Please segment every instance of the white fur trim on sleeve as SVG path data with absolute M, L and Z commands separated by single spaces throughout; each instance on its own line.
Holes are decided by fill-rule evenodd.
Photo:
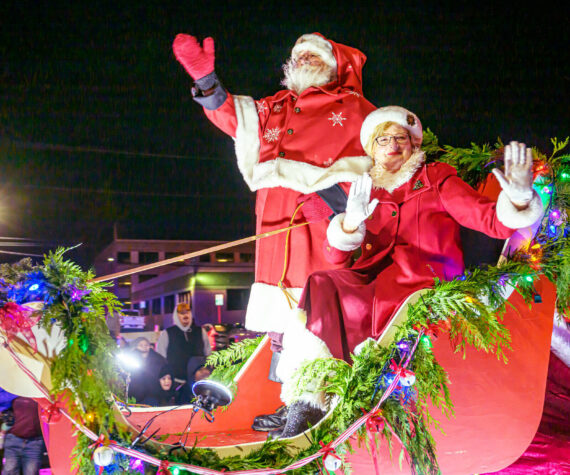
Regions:
M 364 173 L 369 171 L 372 165 L 372 159 L 367 156 L 358 156 L 342 157 L 338 159 L 329 167 L 320 167 L 304 162 L 277 157 L 260 164 L 259 120 L 255 103 L 252 97 L 233 95 L 237 121 L 235 148 L 238 167 L 246 183 L 252 192 L 263 188 L 284 187 L 306 194 L 330 187 L 340 182 L 352 182 Z
M 496 209 L 497 217 L 502 224 L 511 229 L 520 229 L 530 226 L 542 217 L 544 212 L 541 199 L 537 193 L 533 190 L 533 196 L 527 208 L 523 210 L 519 210 L 513 205 L 505 192 L 501 191 L 498 198 Z
M 248 186 L 251 188 L 251 171 L 255 165 L 259 162 L 260 147 L 259 132 L 259 119 L 253 98 L 246 96 L 233 95 L 235 109 L 237 121 L 235 144 L 235 149 L 238 167 Z
M 343 230 L 342 225 L 346 213 L 340 213 L 331 220 L 327 229 L 327 238 L 329 243 L 334 247 L 342 251 L 353 251 L 360 247 L 365 237 L 366 229 L 365 224 L 361 223 L 357 229 L 357 230 L 352 233 L 347 233 Z

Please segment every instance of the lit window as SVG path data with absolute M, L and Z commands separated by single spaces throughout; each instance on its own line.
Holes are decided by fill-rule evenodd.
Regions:
M 234 254 L 232 253 L 228 253 L 218 252 L 220 253 L 216 253 L 215 258 L 216 256 L 216 262 L 224 263 L 233 262 L 234 262 Z

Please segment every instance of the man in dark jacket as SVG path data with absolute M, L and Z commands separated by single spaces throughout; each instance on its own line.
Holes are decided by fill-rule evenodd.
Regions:
M 173 313 L 173 318 L 174 324 L 162 331 L 157 342 L 156 351 L 167 359 L 168 363 L 172 368 L 175 379 L 187 382 L 193 381 L 194 377 L 194 371 L 188 375 L 188 363 L 192 357 L 200 357 L 204 360 L 211 352 L 211 348 L 206 330 L 193 323 L 193 318 L 190 303 L 179 303 Z

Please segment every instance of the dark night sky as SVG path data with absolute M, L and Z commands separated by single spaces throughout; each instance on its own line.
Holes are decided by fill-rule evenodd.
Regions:
M 84 242 L 84 259 L 110 238 L 111 223 L 120 221 L 122 230 L 138 237 L 184 239 L 236 239 L 253 233 L 253 196 L 242 182 L 233 157 L 232 141 L 212 126 L 190 97 L 191 80 L 172 56 L 171 43 L 177 32 L 215 37 L 218 74 L 230 92 L 262 97 L 278 91 L 282 65 L 298 35 L 317 30 L 332 39 L 359 48 L 369 57 L 364 70 L 364 95 L 376 105 L 400 104 L 417 113 L 425 126 L 437 133 L 441 143 L 456 146 L 517 139 L 549 151 L 549 137 L 570 135 L 570 99 L 569 6 L 554 8 L 544 3 L 531 9 L 451 3 L 446 7 L 439 2 L 380 2 L 373 8 L 355 7 L 356 2 L 302 2 L 303 6 L 265 1 L 246 8 L 247 3 L 215 1 L 201 2 L 131 1 L 77 2 L 6 0 L 0 3 L 0 216 L 1 236 L 18 236 L 65 244 Z

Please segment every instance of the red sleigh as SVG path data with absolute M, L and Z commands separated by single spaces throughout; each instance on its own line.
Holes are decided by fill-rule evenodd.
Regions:
M 466 359 L 454 352 L 447 336 L 443 335 L 434 342 L 433 351 L 437 359 L 449 374 L 451 397 L 455 407 L 455 417 L 449 420 L 434 407 L 432 413 L 442 426 L 443 433 L 433 430 L 441 473 L 466 474 L 497 471 L 511 464 L 525 451 L 536 433 L 542 414 L 549 357 L 555 296 L 554 285 L 542 278 L 535 283 L 543 302 L 528 306 L 516 292 L 511 295 L 504 322 L 511 333 L 513 351 L 509 355 L 509 363 L 505 364 L 492 355 L 468 349 Z M 213 448 L 223 457 L 239 453 L 243 454 L 262 445 L 267 434 L 251 430 L 251 422 L 256 415 L 273 412 L 281 403 L 279 396 L 280 385 L 267 380 L 271 355 L 267 339 L 245 365 L 237 381 L 237 389 L 234 401 L 223 411 L 218 409 L 213 424 L 197 417 L 192 424 L 188 445 Z M 70 454 L 76 440 L 71 436 L 75 429 L 68 420 L 62 418 L 58 423 L 47 426 L 45 435 L 53 474 L 71 474 Z M 156 436 L 169 435 L 162 443 L 177 443 L 180 434 L 188 421 L 191 409 L 181 408 L 158 417 L 149 431 L 160 429 Z M 359 448 L 354 440 L 355 453 L 347 458 L 355 473 L 366 475 L 375 473 L 371 455 L 365 447 Z M 151 417 L 163 412 L 166 408 L 132 409 L 132 414 L 124 419 L 138 432 Z M 381 444 L 379 456 L 381 473 L 409 473 L 409 469 L 400 470 L 396 456 L 390 458 L 386 444 Z M 306 438 L 301 435 L 290 442 L 301 445 Z M 398 446 L 394 446 L 391 453 L 399 454 Z
M 434 342 L 433 351 L 439 363 L 449 373 L 451 398 L 455 409 L 455 418 L 448 419 L 435 408 L 431 408 L 432 415 L 441 423 L 442 431 L 433 430 L 440 467 L 444 474 L 467 474 L 497 471 L 511 464 L 525 451 L 536 433 L 542 415 L 556 295 L 555 288 L 545 277 L 535 280 L 536 291 L 540 298 L 529 306 L 516 291 L 511 294 L 503 322 L 510 332 L 513 351 L 508 354 L 509 362 L 505 364 L 492 355 L 468 349 L 464 360 L 462 354 L 455 353 L 447 335 L 442 335 Z M 255 416 L 272 412 L 282 404 L 279 398 L 280 385 L 267 380 L 271 355 L 266 338 L 235 378 L 237 388 L 233 402 L 225 410 L 217 409 L 212 424 L 201 417 L 196 417 L 186 442 L 188 446 L 209 447 L 223 457 L 245 453 L 260 447 L 265 441 L 266 433 L 254 432 L 250 427 Z M 151 418 L 156 417 L 147 433 L 157 432 L 153 444 L 171 445 L 177 442 L 188 421 L 192 407 L 186 406 L 166 412 L 166 408 L 133 408 L 121 412 L 124 420 L 137 434 Z M 43 426 L 53 474 L 72 474 L 70 454 L 76 440 L 72 435 L 75 429 L 69 420 L 61 418 L 58 422 Z M 28 377 L 19 373 L 7 351 L 0 351 L 0 365 L 10 365 L 10 378 L 2 381 L 4 389 L 18 394 L 38 396 L 23 379 Z M 36 377 L 49 387 L 49 359 L 33 354 L 22 344 L 15 346 L 15 350 L 29 365 Z M 355 474 L 376 473 L 370 452 L 351 439 L 355 452 L 347 458 Z M 397 455 L 400 449 L 394 445 L 390 458 L 386 443 L 380 443 L 378 456 L 380 473 L 409 473 L 405 465 L 400 469 Z M 305 434 L 288 440 L 300 449 L 308 443 Z M 392 320 L 391 329 L 406 315 L 405 303 Z M 39 398 L 39 403 L 47 407 L 47 400 Z M 390 340 L 390 328 L 383 337 Z M 410 300 L 418 298 L 415 293 Z

